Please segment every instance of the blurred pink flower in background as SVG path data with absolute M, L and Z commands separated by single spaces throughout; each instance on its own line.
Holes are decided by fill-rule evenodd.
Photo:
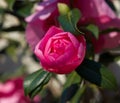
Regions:
M 120 20 L 116 15 L 114 12 L 108 5 L 105 1 L 106 0 L 74 0 L 74 7 L 76 7 L 80 9 L 82 16 L 82 18 L 81 18 L 79 23 L 80 25 L 85 24 L 93 24 L 97 25 L 100 31 L 103 30 L 110 28 L 119 28 L 120 30 Z M 114 32 L 116 31 L 104 34 L 100 34 L 99 37 L 98 41 L 97 39 L 91 39 L 93 40 L 93 44 L 95 52 L 97 53 L 101 52 L 106 49 L 110 49 L 120 46 L 120 32 Z
M 113 49 L 119 47 L 120 47 L 120 33 L 118 32 L 111 32 L 107 34 L 102 34 L 104 35 L 101 34 L 98 40 L 96 39 L 92 39 L 93 44 L 95 51 L 94 49 L 95 53 L 99 53 L 103 51 L 101 50 Z
M 81 35 L 76 38 L 74 35 L 69 32 L 65 32 L 59 28 L 58 28 L 54 26 L 50 28 L 42 39 L 43 40 L 40 40 L 35 49 L 35 53 L 39 60 L 40 58 L 40 60 L 41 65 L 45 68 L 44 69 L 48 71 L 57 73 L 62 74 L 66 74 L 72 72 L 74 70 L 80 65 L 84 58 L 86 49 L 86 45 L 84 37 L 82 36 Z
M 34 49 L 34 48 L 39 40 L 40 39 L 42 38 L 48 29 L 51 25 L 55 25 L 56 24 L 55 20 L 56 16 L 56 12 L 54 11 L 58 8 L 56 8 L 57 2 L 57 0 L 51 0 L 49 1 L 47 0 L 43 2 L 38 5 L 37 5 L 35 13 L 30 16 L 26 18 L 26 20 L 28 23 L 27 27 L 26 28 L 26 38 L 32 49 Z
M 23 84 L 23 79 L 21 78 L 15 78 L 17 79 L 12 79 L 7 81 L 4 83 L 0 83 L 0 103 L 31 103 L 30 99 L 24 95 Z M 40 99 L 40 97 L 36 96 L 33 101 L 33 103 L 39 103 Z
M 45 0 L 41 3 L 40 3 L 37 5 L 35 13 L 34 13 L 28 17 L 26 18 L 26 22 L 28 22 L 28 24 L 26 28 L 26 38 L 27 40 L 30 45 L 30 46 L 34 51 L 34 49 L 36 45 L 39 40 L 40 39 L 44 36 L 46 32 L 49 28 L 50 27 L 54 25 L 58 26 L 58 19 L 57 21 L 58 13 L 57 6 L 58 0 Z M 62 2 L 67 3 L 68 0 L 59 0 Z
M 40 3 L 37 5 L 35 13 L 34 13 L 30 16 L 26 18 L 26 20 L 28 23 L 27 27 L 26 28 L 26 38 L 31 48 L 34 50 L 35 46 L 41 38 L 45 35 L 46 32 L 49 28 L 50 27 L 54 25 L 59 26 L 57 18 L 59 14 L 58 11 L 57 7 L 57 3 L 60 2 L 70 4 L 69 0 L 44 0 L 44 2 Z M 105 1 L 106 0 L 74 0 L 72 4 L 73 7 L 78 8 L 80 9 L 82 16 L 82 17 L 80 20 L 79 25 L 83 25 L 94 24 L 98 26 L 100 30 L 100 31 L 106 29 L 115 27 L 116 28 L 120 28 L 120 19 L 118 19 L 114 12 L 108 5 Z M 95 52 L 97 53 L 101 52 L 106 49 L 111 49 L 120 46 L 120 33 L 118 32 L 112 32 L 110 33 L 104 34 L 100 34 L 99 39 L 92 39 Z M 111 44 L 112 42 L 112 46 Z

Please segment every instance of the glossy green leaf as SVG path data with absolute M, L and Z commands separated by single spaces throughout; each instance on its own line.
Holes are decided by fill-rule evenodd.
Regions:
M 38 87 L 34 89 L 34 90 L 29 93 L 30 98 L 32 98 L 42 90 L 42 86 L 38 86 Z
M 71 103 L 80 103 L 80 101 L 82 97 L 83 96 L 86 89 L 86 88 L 85 84 L 84 86 L 80 87 L 77 91 L 75 95 L 70 102 Z
M 38 75 L 42 72 L 41 71 L 42 70 L 37 71 L 27 76 L 24 81 L 24 89 L 25 95 L 29 94 L 30 90 L 29 92 L 29 87 L 32 83 L 32 82 L 36 77 Z
M 48 77 L 43 82 L 41 86 L 38 85 L 35 89 L 32 90 L 32 91 L 29 93 L 29 96 L 32 98 L 41 91 L 44 85 L 47 84 L 49 81 L 51 76 L 51 74 L 48 75 Z M 43 85 L 43 86 L 42 86 Z
M 85 79 L 103 88 L 114 90 L 118 89 L 117 88 L 117 83 L 115 78 L 111 71 L 109 70 L 104 66 L 99 63 L 96 62 L 91 60 L 87 60 L 85 59 L 81 65 L 76 69 L 77 73 Z
M 66 102 L 71 100 L 72 98 L 76 93 L 79 87 L 78 83 L 74 84 L 73 84 L 65 89 L 62 94 L 61 98 L 60 103 L 66 103 Z
M 39 91 L 40 93 L 41 88 L 50 80 L 51 74 L 51 73 L 44 71 L 42 69 L 40 70 L 39 70 L 27 76 L 24 81 L 24 89 L 25 95 L 29 95 L 32 99 Z
M 66 15 L 70 10 L 70 8 L 68 7 L 69 6 L 64 3 L 58 3 L 58 8 L 60 15 Z
M 75 94 L 77 91 L 79 87 L 79 83 L 81 82 L 81 78 L 80 77 L 76 72 L 72 72 L 72 73 L 68 75 L 66 82 L 64 86 L 62 95 L 60 101 L 60 103 L 65 103 L 71 99 Z
M 77 25 L 78 22 L 80 18 L 80 11 L 79 10 L 75 8 L 76 9 L 74 9 L 70 11 L 66 14 L 64 15 L 60 15 L 58 19 L 60 24 L 64 30 L 70 32 L 74 34 L 78 34 L 82 33 L 78 30 Z
M 97 40 L 99 36 L 99 30 L 97 26 L 93 24 L 91 24 L 87 26 L 87 28 L 91 33 L 92 31 L 92 33 Z

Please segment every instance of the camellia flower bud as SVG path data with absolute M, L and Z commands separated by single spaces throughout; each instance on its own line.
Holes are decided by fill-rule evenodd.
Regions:
M 36 55 L 40 61 L 41 64 L 44 69 L 48 71 L 60 74 L 66 74 L 71 72 L 77 68 L 80 65 L 84 58 L 86 49 L 86 43 L 84 37 L 80 35 L 77 37 L 76 37 L 72 34 L 69 32 L 65 32 L 62 30 L 54 26 L 52 26 L 47 32 L 43 38 L 39 42 L 36 46 L 34 51 Z

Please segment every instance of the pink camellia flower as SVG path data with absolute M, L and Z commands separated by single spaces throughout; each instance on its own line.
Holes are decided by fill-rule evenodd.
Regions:
M 31 103 L 30 99 L 24 95 L 23 84 L 23 79 L 21 78 L 15 78 L 17 79 L 12 79 L 7 81 L 4 83 L 0 83 L 0 103 Z M 34 101 L 33 99 L 33 103 L 36 103 L 37 103 L 36 100 L 36 96 L 35 98 L 35 102 Z M 39 99 L 40 101 L 40 98 Z M 38 102 L 38 99 L 37 100 Z
M 77 66 L 79 66 L 83 60 L 85 55 L 86 45 L 85 40 L 83 36 L 80 36 L 76 38 L 74 35 L 69 32 L 65 32 L 62 30 L 54 26 L 50 28 L 45 35 L 39 42 L 35 48 L 35 51 L 34 51 L 39 60 L 40 60 L 41 64 L 45 70 L 52 72 L 58 73 L 61 74 L 66 74 L 71 72 L 77 68 Z

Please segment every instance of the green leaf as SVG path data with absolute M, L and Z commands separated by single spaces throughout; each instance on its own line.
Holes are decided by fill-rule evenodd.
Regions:
M 8 7 L 11 11 L 13 8 L 13 6 L 16 0 L 6 0 L 6 1 L 8 5 Z
M 117 83 L 115 78 L 111 71 L 110 71 L 104 66 L 99 63 L 96 62 L 91 60 L 87 60 L 85 59 L 81 65 L 76 69 L 77 73 L 85 79 L 103 88 L 112 90 L 116 90 L 117 88 Z
M 81 78 L 80 77 L 76 72 L 72 72 L 72 73 L 68 75 L 66 82 L 64 86 L 62 95 L 61 96 L 60 103 L 65 103 L 71 99 L 75 94 L 77 91 L 79 87 L 79 83 L 81 82 Z
M 42 70 L 43 69 L 39 70 L 27 76 L 24 81 L 24 89 L 25 95 L 29 95 L 32 99 L 39 91 L 40 93 L 40 91 L 46 83 L 50 80 L 51 74 L 51 73 L 44 71 Z
M 66 82 L 64 85 L 64 89 L 65 89 L 75 83 L 80 83 L 81 79 L 79 75 L 75 72 L 74 71 L 68 75 Z
M 63 92 L 61 98 L 60 103 L 67 103 L 68 100 L 69 102 L 76 93 L 79 87 L 80 86 L 76 83 L 77 84 L 72 84 L 71 86 L 66 88 Z
M 29 94 L 30 98 L 32 98 L 42 90 L 42 87 L 40 86 L 36 88 L 31 92 Z
M 78 22 L 80 18 L 80 11 L 79 10 L 75 8 L 76 9 L 74 9 L 70 11 L 65 15 L 60 15 L 58 19 L 60 24 L 64 30 L 70 32 L 74 34 L 78 34 L 82 33 L 78 30 L 77 25 Z
M 97 40 L 99 36 L 99 30 L 97 26 L 93 24 L 91 24 L 87 26 L 87 31 L 88 29 L 91 33 L 92 31 L 92 33 Z
M 70 102 L 71 103 L 80 103 L 80 100 L 84 94 L 85 90 L 86 90 L 86 86 L 85 85 L 81 87 L 77 90 L 77 91 L 75 95 Z
M 32 98 L 41 91 L 44 85 L 48 83 L 50 79 L 51 75 L 50 73 L 47 78 L 43 81 L 43 86 L 40 86 L 37 87 L 29 93 L 29 96 Z
M 37 77 L 34 77 L 38 75 L 42 72 L 41 71 L 40 69 L 39 71 L 37 71 L 27 76 L 24 81 L 24 89 L 25 95 L 29 94 L 29 87 L 32 83 L 32 81 Z
M 64 3 L 58 3 L 58 8 L 60 15 L 63 15 L 67 14 L 70 10 L 70 8 L 68 7 L 69 6 Z

